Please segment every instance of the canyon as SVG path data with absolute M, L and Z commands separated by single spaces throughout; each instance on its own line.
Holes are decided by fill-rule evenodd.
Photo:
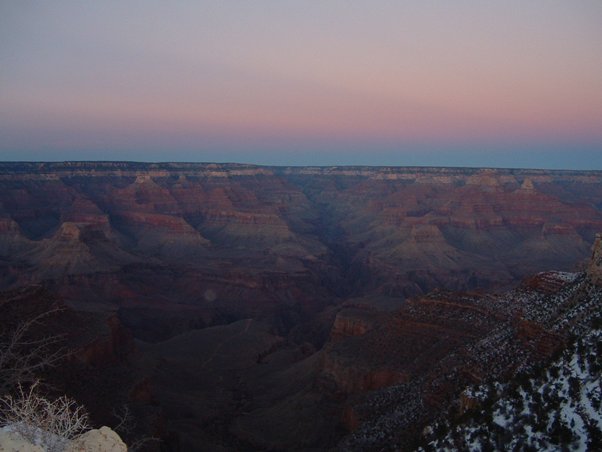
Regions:
M 266 167 L 238 164 L 91 162 L 31 163 L 0 163 L 0 307 L 3 326 L 49 309 L 60 308 L 49 317 L 46 329 L 64 336 L 72 354 L 64 365 L 49 372 L 47 379 L 71 392 L 90 408 L 98 423 L 111 426 L 112 407 L 127 404 L 133 408 L 141 431 L 161 437 L 164 450 L 203 450 L 380 449 L 387 440 L 411 449 L 420 429 L 448 404 L 464 386 L 492 376 L 502 379 L 529 363 L 545 360 L 561 349 L 573 325 L 599 308 L 600 237 L 595 234 L 602 229 L 602 172 L 461 168 L 361 167 Z

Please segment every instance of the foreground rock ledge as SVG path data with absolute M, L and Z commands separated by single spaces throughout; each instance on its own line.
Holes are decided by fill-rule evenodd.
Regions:
M 68 444 L 65 449 L 66 452 L 127 452 L 127 447 L 118 434 L 108 427 L 104 426 L 99 429 L 93 429 L 77 437 Z M 0 451 L 21 452 L 44 452 L 48 449 L 42 446 L 33 444 L 24 438 L 18 432 L 5 431 L 0 430 Z

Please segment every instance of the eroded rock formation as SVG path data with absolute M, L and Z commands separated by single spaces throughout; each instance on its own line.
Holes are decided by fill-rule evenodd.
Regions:
M 357 167 L 295 168 L 224 164 L 158 164 L 70 162 L 64 163 L 1 163 L 0 168 L 0 251 L 5 268 L 18 263 L 26 268 L 15 277 L 0 281 L 3 287 L 68 276 L 136 269 L 144 265 L 182 267 L 206 275 L 242 272 L 256 286 L 283 273 L 297 286 L 322 284 L 321 275 L 327 274 L 332 289 L 340 292 L 377 290 L 383 293 L 422 294 L 436 287 L 461 289 L 509 284 L 527 275 L 552 267 L 568 270 L 587 255 L 596 230 L 602 229 L 602 214 L 597 200 L 602 196 L 602 179 L 598 172 L 432 168 Z
M 591 260 L 587 268 L 588 275 L 593 282 L 598 285 L 602 285 L 602 234 L 598 233 L 596 235 L 593 247 Z
M 602 173 L 594 172 L 448 168 L 330 167 L 281 168 L 223 164 L 66 163 L 0 163 L 0 289 L 1 319 L 24 318 L 37 311 L 62 306 L 44 331 L 64 334 L 72 354 L 65 366 L 48 374 L 50 382 L 62 384 L 92 410 L 98 425 L 115 423 L 111 410 L 120 403 L 133 407 L 143 433 L 162 436 L 166 450 L 273 449 L 335 447 L 346 426 L 360 431 L 379 419 L 405 432 L 448 404 L 461 384 L 512 372 L 526 362 L 547 359 L 563 342 L 565 332 L 582 323 L 598 300 L 583 308 L 582 303 L 602 281 L 599 236 L 586 275 L 567 272 L 577 269 L 589 255 L 596 231 L 602 230 Z M 517 289 L 504 295 L 484 295 L 484 289 L 501 290 L 534 273 Z

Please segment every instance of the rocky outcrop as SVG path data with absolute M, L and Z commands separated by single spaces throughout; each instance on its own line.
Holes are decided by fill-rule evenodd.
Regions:
M 552 356 L 555 352 L 561 348 L 564 343 L 564 339 L 562 335 L 547 330 L 541 325 L 535 322 L 523 319 L 520 319 L 517 323 L 517 337 L 525 346 L 532 347 L 539 359 L 544 359 Z
M 331 338 L 334 340 L 351 336 L 362 336 L 372 329 L 378 315 L 374 312 L 368 309 L 363 309 L 350 307 L 342 309 L 336 316 L 331 331 Z
M 90 430 L 78 436 L 71 441 L 67 441 L 64 448 L 65 452 L 127 452 L 127 447 L 118 434 L 108 427 L 104 426 L 99 429 Z M 50 433 L 38 435 L 39 439 L 36 445 L 18 433 L 18 429 L 11 429 L 6 427 L 0 429 L 0 450 L 10 452 L 50 452 L 56 450 L 42 438 L 48 437 L 54 440 L 55 436 Z
M 589 264 L 587 268 L 587 273 L 592 282 L 597 285 L 602 285 L 602 233 L 595 234 L 596 235 L 593 247 L 592 254 Z
M 462 414 L 470 410 L 474 410 L 478 407 L 480 403 L 479 399 L 472 394 L 468 391 L 465 391 L 460 394 L 459 403 L 459 414 Z
M 86 432 L 76 438 L 70 442 L 66 449 L 66 452 L 127 452 L 127 447 L 118 434 L 111 429 L 105 426 L 104 426 L 99 429 L 94 429 Z
M 544 294 L 552 294 L 557 292 L 562 289 L 565 285 L 569 284 L 575 278 L 570 273 L 552 272 L 541 272 L 524 280 L 521 285 L 529 290 L 535 290 Z
M 45 448 L 39 445 L 34 444 L 26 439 L 20 434 L 5 427 L 0 429 L 0 450 L 8 452 L 46 452 Z
M 385 362 L 390 370 L 407 372 L 405 382 L 371 392 L 357 393 L 349 398 L 341 414 L 345 425 L 358 429 L 339 445 L 341 450 L 379 450 L 393 443 L 405 450 L 420 433 L 426 420 L 440 415 L 447 410 L 452 413 L 462 413 L 478 407 L 480 402 L 473 392 L 463 390 L 493 379 L 501 381 L 546 362 L 564 346 L 568 337 L 581 333 L 591 320 L 597 317 L 602 306 L 602 289 L 591 284 L 584 274 L 570 274 L 559 272 L 547 272 L 514 290 L 503 294 L 489 295 L 438 292 L 407 302 L 400 310 L 395 319 L 377 325 L 365 335 L 342 340 L 325 348 L 325 353 L 332 353 L 344 367 L 336 371 L 341 375 L 352 375 L 352 371 Z M 350 384 L 342 381 L 345 388 Z
M 463 297 L 459 295 L 442 294 L 416 299 L 406 303 L 395 315 L 374 316 L 370 330 L 361 335 L 333 335 L 333 340 L 323 349 L 323 377 L 333 382 L 338 391 L 349 394 L 382 388 L 401 383 L 407 383 L 431 371 L 443 358 L 483 337 L 499 323 L 500 317 L 472 297 Z

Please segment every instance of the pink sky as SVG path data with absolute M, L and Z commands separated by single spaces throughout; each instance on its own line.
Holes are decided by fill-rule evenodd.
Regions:
M 541 157 L 542 165 L 552 156 L 581 155 L 581 166 L 593 165 L 602 152 L 602 2 L 542 0 L 524 1 L 340 1 L 180 2 L 128 1 L 79 2 L 58 0 L 53 2 L 3 2 L 0 6 L 0 158 L 49 160 L 71 155 L 85 159 L 102 159 L 115 154 L 131 160 L 160 159 L 229 160 L 234 157 L 269 164 L 268 152 L 317 158 L 329 154 L 344 163 L 347 149 L 357 162 L 363 145 L 367 164 L 377 151 L 390 156 L 392 164 L 403 164 L 404 158 L 428 150 L 435 165 L 437 152 L 462 156 L 462 149 L 491 153 L 493 166 L 495 153 L 516 153 L 527 148 Z

